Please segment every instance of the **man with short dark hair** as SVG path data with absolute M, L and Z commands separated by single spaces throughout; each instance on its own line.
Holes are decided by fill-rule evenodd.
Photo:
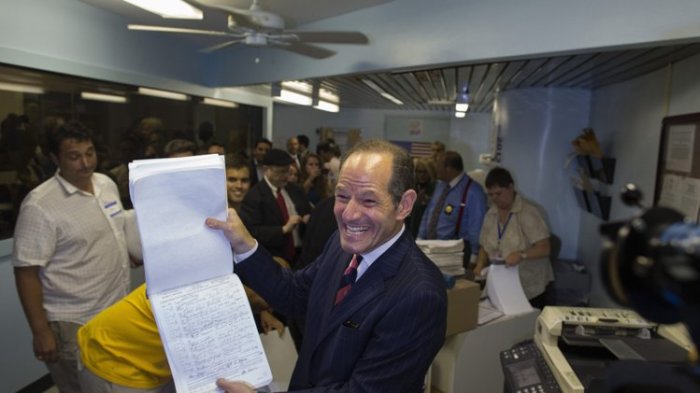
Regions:
M 468 242 L 471 250 L 464 250 L 471 253 L 469 260 L 475 263 L 479 248 L 479 237 L 487 206 L 486 195 L 481 185 L 471 179 L 464 171 L 461 154 L 450 150 L 436 154 L 436 170 L 439 181 L 424 212 L 418 234 L 418 238 L 447 240 L 452 239 L 462 239 Z
M 48 135 L 50 155 L 59 168 L 56 174 L 31 191 L 22 203 L 14 235 L 13 260 L 17 291 L 33 335 L 33 350 L 37 359 L 46 363 L 57 386 L 62 393 L 79 393 L 76 334 L 78 329 L 95 315 L 126 295 L 129 287 L 129 258 L 125 230 L 128 219 L 134 219 L 123 210 L 116 184 L 106 176 L 94 172 L 97 165 L 97 158 L 90 132 L 77 122 L 71 122 L 63 125 Z
M 263 168 L 263 160 L 268 151 L 272 148 L 272 143 L 269 139 L 261 138 L 256 141 L 252 154 L 253 157 L 251 161 L 251 185 L 254 185 L 258 183 L 258 181 L 262 180 L 264 175 Z
M 206 153 L 209 154 L 213 154 L 224 155 L 226 154 L 226 150 L 224 144 L 220 142 L 214 141 L 208 146 Z
M 197 151 L 197 146 L 193 141 L 186 139 L 177 138 L 169 141 L 164 148 L 164 155 L 168 158 L 187 157 L 196 155 Z
M 291 137 L 286 141 L 287 151 L 294 162 L 298 169 L 302 168 L 301 167 L 299 156 L 299 142 L 297 137 Z
M 232 244 L 236 272 L 278 311 L 288 316 L 306 315 L 309 322 L 305 327 L 304 339 L 289 387 L 290 391 L 319 392 L 391 392 L 422 393 L 424 377 L 434 357 L 442 345 L 446 327 L 446 293 L 444 281 L 437 267 L 420 251 L 404 224 L 416 199 L 416 192 L 412 189 L 413 179 L 412 160 L 406 151 L 386 141 L 368 140 L 357 144 L 344 158 L 335 194 L 334 214 L 338 223 L 338 231 L 331 236 L 323 252 L 315 262 L 296 272 L 286 271 L 278 267 L 264 248 L 246 229 L 234 211 L 230 210 L 228 220 L 224 222 L 210 218 L 205 222 L 209 227 L 222 230 Z M 218 385 L 230 393 L 253 393 L 252 389 L 239 382 L 219 380 Z

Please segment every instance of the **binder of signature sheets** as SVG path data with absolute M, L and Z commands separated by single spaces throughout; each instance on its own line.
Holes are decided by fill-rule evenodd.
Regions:
M 129 164 L 130 193 L 135 210 L 142 243 L 147 291 L 178 393 L 217 393 L 216 378 L 223 378 L 246 381 L 257 388 L 269 384 L 273 379 L 243 286 L 233 271 L 233 260 L 230 244 L 221 232 L 207 228 L 204 223 L 207 216 L 225 220 L 227 215 L 226 179 L 223 155 L 204 155 L 191 157 L 138 160 Z

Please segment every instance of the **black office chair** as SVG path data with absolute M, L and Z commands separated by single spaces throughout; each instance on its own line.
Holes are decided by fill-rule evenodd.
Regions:
M 572 260 L 559 259 L 562 243 L 560 238 L 554 234 L 550 234 L 550 259 L 555 277 L 555 281 L 548 289 L 547 303 L 552 305 L 571 306 L 587 306 L 591 283 L 591 276 L 579 262 Z

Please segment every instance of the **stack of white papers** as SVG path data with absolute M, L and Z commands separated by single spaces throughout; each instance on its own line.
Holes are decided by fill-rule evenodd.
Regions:
M 207 228 L 204 223 L 207 216 L 225 220 L 227 215 L 226 181 L 223 157 L 215 155 L 133 161 L 129 166 L 130 178 L 130 192 L 136 213 L 142 244 L 148 294 L 178 393 L 212 393 L 217 391 L 215 380 L 219 378 L 243 380 L 257 387 L 268 385 L 272 377 L 244 289 L 237 276 L 233 274 L 233 261 L 231 247 L 223 233 Z
M 505 314 L 498 310 L 491 302 L 488 298 L 480 301 L 479 305 L 478 318 L 478 325 L 482 325 L 499 318 Z
M 420 249 L 424 252 L 429 259 L 438 266 L 442 272 L 451 275 L 463 275 L 465 272 L 463 265 L 463 254 L 464 243 L 461 239 L 453 240 L 426 240 L 420 239 L 415 241 Z
M 521 284 L 519 274 L 519 266 L 509 267 L 505 265 L 497 265 L 491 264 L 489 268 L 486 285 L 488 297 L 493 305 L 501 312 L 506 315 L 515 315 L 531 311 L 532 307 L 526 297 Z

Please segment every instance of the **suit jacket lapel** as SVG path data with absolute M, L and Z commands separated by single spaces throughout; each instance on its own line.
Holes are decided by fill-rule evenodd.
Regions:
M 409 247 L 412 240 L 407 230 L 383 255 L 379 257 L 353 286 L 351 290 L 341 304 L 336 307 L 334 301 L 343 272 L 351 258 L 350 254 L 342 252 L 345 262 L 334 264 L 333 271 L 328 282 L 320 284 L 326 286 L 323 297 L 320 330 L 313 349 L 314 352 L 325 337 L 334 331 L 354 313 L 375 298 L 383 293 L 385 288 L 385 281 L 395 276 Z

